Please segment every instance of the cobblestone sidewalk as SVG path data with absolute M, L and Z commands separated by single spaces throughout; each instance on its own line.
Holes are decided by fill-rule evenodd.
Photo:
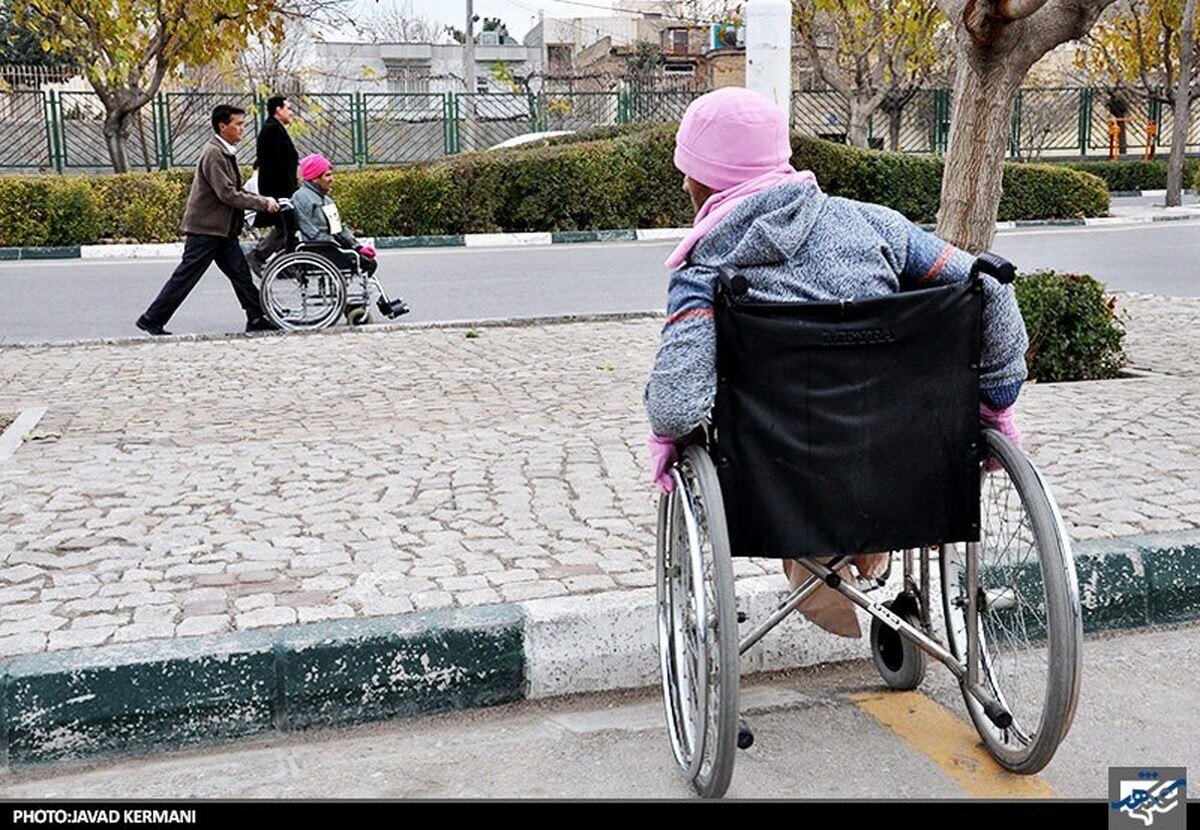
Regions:
M 652 585 L 655 497 L 647 482 L 641 390 L 653 356 L 661 319 L 478 328 L 413 328 L 207 340 L 175 340 L 0 349 L 0 413 L 47 406 L 38 431 L 53 440 L 25 443 L 0 469 L 0 659 L 26 653 L 439 608 L 617 591 Z M 1124 295 L 1131 365 L 1148 375 L 1115 381 L 1027 387 L 1020 406 L 1029 450 L 1050 480 L 1075 540 L 1200 528 L 1199 301 Z M 738 560 L 739 576 L 775 573 L 776 562 Z

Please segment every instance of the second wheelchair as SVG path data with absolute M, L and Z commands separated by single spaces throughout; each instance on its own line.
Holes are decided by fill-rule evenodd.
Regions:
M 295 212 L 288 200 L 281 200 L 281 217 L 287 237 L 286 248 L 267 262 L 263 270 L 260 299 L 264 314 L 278 327 L 285 330 L 317 329 L 331 326 L 343 315 L 350 326 L 370 323 L 373 304 L 385 318 L 393 319 L 410 311 L 403 299 L 391 299 L 377 277 L 366 273 L 358 264 L 358 258 L 345 256 L 347 251 L 335 245 L 300 242 Z

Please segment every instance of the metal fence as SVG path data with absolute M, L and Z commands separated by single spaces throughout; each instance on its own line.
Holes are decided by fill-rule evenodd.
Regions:
M 291 97 L 295 114 L 290 131 L 300 153 L 323 152 L 338 166 L 392 165 L 424 161 L 464 151 L 485 149 L 522 133 L 648 122 L 676 121 L 701 90 L 572 92 L 538 94 L 366 93 L 299 94 Z M 1111 147 L 1127 158 L 1166 154 L 1169 149 L 1172 117 L 1169 109 L 1153 103 L 1134 105 L 1122 120 L 1112 120 L 1100 91 L 1082 88 L 1028 88 L 1020 91 L 1014 104 L 1008 155 L 1020 160 L 1107 157 Z M 9 138 L 0 149 L 0 171 L 104 170 L 111 167 L 104 132 L 104 108 L 92 92 L 18 91 L 0 95 L 0 124 Z M 252 163 L 256 133 L 265 116 L 265 100 L 253 96 L 214 92 L 173 92 L 160 94 L 137 114 L 126 150 L 131 169 L 163 169 L 192 166 L 211 133 L 210 113 L 216 103 L 235 103 L 249 112 L 247 135 L 238 149 L 241 162 Z M 951 109 L 949 89 L 918 90 L 902 107 L 874 112 L 869 124 L 869 141 L 873 147 L 911 153 L 943 153 L 947 147 Z M 849 103 L 833 90 L 797 91 L 792 99 L 792 125 L 799 133 L 845 142 L 849 119 Z M 1186 149 L 1200 150 L 1200 108 L 1193 110 Z

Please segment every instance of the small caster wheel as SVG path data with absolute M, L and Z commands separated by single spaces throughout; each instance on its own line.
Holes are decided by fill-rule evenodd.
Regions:
M 927 663 L 927 656 L 922 650 L 878 619 L 872 618 L 870 640 L 873 660 L 884 681 L 890 688 L 900 690 L 912 690 L 917 688 L 923 680 Z M 883 605 L 906 622 L 918 629 L 922 628 L 917 600 L 909 594 L 901 594 Z
M 347 323 L 352 326 L 364 325 L 370 322 L 371 318 L 367 308 L 360 306 L 355 306 L 346 309 L 345 316 Z

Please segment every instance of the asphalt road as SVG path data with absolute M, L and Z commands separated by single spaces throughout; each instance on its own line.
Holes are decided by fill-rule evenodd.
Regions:
M 1072 728 L 1049 766 L 1032 778 L 1005 774 L 981 751 L 950 673 L 932 661 L 919 694 L 886 692 L 871 662 L 847 663 L 782 674 L 743 678 L 741 711 L 755 729 L 756 745 L 738 754 L 728 798 L 823 799 L 1108 798 L 1108 767 L 1182 766 L 1193 775 L 1200 766 L 1200 727 L 1195 716 L 1200 654 L 1194 646 L 1198 628 L 1194 625 L 1086 637 L 1081 695 Z M 50 799 L 235 799 L 692 798 L 692 791 L 672 761 L 658 692 L 645 690 L 523 703 L 339 730 L 326 730 L 147 757 L 0 775 L 0 798 L 42 801 Z M 866 691 L 892 705 L 884 719 L 857 696 Z
M 380 275 L 389 292 L 406 298 L 414 311 L 403 320 L 417 322 L 517 318 L 607 312 L 660 311 L 666 306 L 666 271 L 662 264 L 674 243 L 630 242 L 485 249 L 422 249 L 380 252 Z M 140 334 L 133 324 L 177 263 L 164 259 L 109 262 L 86 260 L 0 262 L 0 344 L 134 336 Z M 1002 232 L 993 248 L 1026 271 L 1048 268 L 1060 271 L 1092 274 L 1114 291 L 1134 291 L 1175 296 L 1200 296 L 1200 223 L 1189 221 L 1088 228 L 1039 228 Z M 168 326 L 174 333 L 217 333 L 239 331 L 244 319 L 226 279 L 213 267 Z

